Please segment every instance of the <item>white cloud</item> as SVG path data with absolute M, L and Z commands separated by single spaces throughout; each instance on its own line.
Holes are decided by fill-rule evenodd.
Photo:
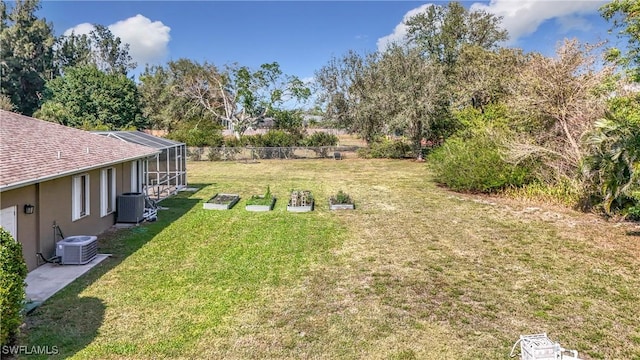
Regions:
M 115 36 L 120 37 L 123 42 L 130 44 L 130 54 L 139 65 L 143 65 L 147 63 L 153 63 L 164 59 L 167 54 L 168 50 L 167 46 L 170 39 L 169 33 L 171 29 L 158 20 L 154 22 L 142 15 L 138 14 L 125 20 L 119 21 L 109 26 L 109 28 Z
M 484 10 L 495 15 L 503 17 L 502 26 L 509 31 L 510 38 L 509 43 L 512 44 L 517 42 L 520 38 L 534 33 L 542 23 L 548 20 L 557 20 L 561 27 L 560 30 L 565 32 L 574 29 L 585 30 L 585 24 L 588 25 L 588 21 L 585 20 L 583 16 L 597 11 L 599 7 L 605 3 L 605 1 L 574 0 L 570 1 L 513 0 L 492 0 L 489 4 L 475 3 L 471 6 L 471 10 Z
M 168 52 L 168 44 L 170 40 L 170 27 L 166 26 L 160 21 L 153 21 L 142 15 L 137 15 L 107 26 L 113 35 L 120 38 L 123 43 L 128 43 L 130 47 L 129 52 L 133 59 L 140 66 L 150 63 L 155 63 L 163 60 L 166 56 Z M 94 29 L 93 25 L 88 23 L 83 23 L 66 30 L 63 35 L 70 35 L 72 31 L 76 34 L 88 34 Z
M 94 30 L 94 26 L 92 24 L 88 23 L 82 23 L 66 30 L 63 34 L 65 36 L 69 36 L 73 33 L 76 35 L 90 34 L 89 33 Z
M 434 4 L 425 4 L 409 11 L 404 15 L 402 21 L 396 26 L 391 34 L 382 37 L 377 40 L 377 47 L 380 52 L 385 50 L 391 45 L 395 43 L 403 43 L 408 32 L 408 27 L 404 23 L 409 19 L 414 16 L 425 11 Z
M 560 17 L 556 19 L 556 23 L 560 26 L 559 32 L 565 34 L 573 30 L 576 30 L 586 32 L 592 30 L 592 25 L 590 21 L 586 18 L 574 15 L 567 15 L 569 16 Z
M 520 38 L 535 32 L 542 23 L 548 20 L 556 20 L 562 32 L 573 30 L 589 30 L 590 24 L 583 16 L 597 11 L 607 1 L 599 0 L 564 0 L 558 1 L 546 0 L 492 0 L 488 3 L 475 3 L 471 5 L 470 10 L 484 10 L 495 15 L 503 17 L 502 25 L 509 33 L 510 39 L 508 44 L 514 44 Z M 404 41 L 408 29 L 403 23 L 413 16 L 426 10 L 431 4 L 425 4 L 407 12 L 400 23 L 396 26 L 391 34 L 378 39 L 377 44 L 378 50 L 383 51 L 392 43 Z

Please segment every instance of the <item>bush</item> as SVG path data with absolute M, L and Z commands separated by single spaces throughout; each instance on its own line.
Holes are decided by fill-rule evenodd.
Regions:
M 222 146 L 224 139 L 221 133 L 221 126 L 204 122 L 200 123 L 189 122 L 185 122 L 167 135 L 168 138 L 177 141 L 185 143 L 187 146 L 198 147 L 205 147 L 209 146 L 214 147 L 218 147 Z
M 494 139 L 488 134 L 484 134 L 465 139 L 455 136 L 448 139 L 442 146 L 429 155 L 430 168 L 434 171 L 436 181 L 458 191 L 468 191 L 491 192 L 512 186 L 519 187 L 530 181 L 530 170 L 524 166 L 517 166 L 507 163 L 502 157 L 502 149 Z
M 304 138 L 304 145 L 312 147 L 329 146 L 336 146 L 339 140 L 337 136 L 333 134 L 331 134 L 324 132 L 316 132 Z
M 575 180 L 564 177 L 561 181 L 551 184 L 540 181 L 534 181 L 519 188 L 511 188 L 506 190 L 505 194 L 510 197 L 518 199 L 545 201 L 543 202 L 558 204 L 570 207 L 578 207 L 587 208 L 588 199 L 585 196 L 584 190 L 580 183 Z
M 20 243 L 14 240 L 12 236 L 0 227 L 0 346 L 9 344 L 13 338 L 22 322 L 22 310 L 24 305 L 25 295 L 25 280 L 27 273 L 27 268 L 22 255 L 22 247 Z
M 633 200 L 635 193 L 640 192 L 640 165 L 638 161 L 640 157 L 640 96 L 636 98 L 618 98 L 611 101 L 609 105 L 609 111 L 604 118 L 597 121 L 594 128 L 588 135 L 586 142 L 589 147 L 589 153 L 584 160 L 583 164 L 587 182 L 590 183 L 593 194 L 601 197 L 602 207 L 607 214 L 626 209 L 630 202 L 634 207 L 637 202 Z
M 387 158 L 398 159 L 406 157 L 407 153 L 412 150 L 411 146 L 402 140 L 381 140 L 383 141 L 371 142 L 367 148 L 358 149 L 358 156 L 365 158 Z

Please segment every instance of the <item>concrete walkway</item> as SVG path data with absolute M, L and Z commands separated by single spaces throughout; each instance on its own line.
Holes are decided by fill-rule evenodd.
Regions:
M 93 260 L 86 264 L 82 265 L 63 265 L 47 263 L 29 272 L 26 278 L 26 293 L 27 303 L 25 307 L 27 312 L 30 312 L 47 299 L 104 260 L 112 255 L 109 254 L 98 254 Z

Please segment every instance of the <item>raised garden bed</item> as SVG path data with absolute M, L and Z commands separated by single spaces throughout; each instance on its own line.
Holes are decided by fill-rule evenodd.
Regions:
M 353 201 L 350 196 L 341 190 L 337 194 L 329 198 L 329 206 L 330 210 L 355 210 L 355 205 Z
M 265 194 L 259 195 L 254 195 L 247 200 L 245 208 L 248 211 L 261 212 L 268 211 L 272 210 L 276 202 L 276 198 L 272 195 L 270 191 L 270 187 L 267 187 Z
M 311 192 L 307 190 L 297 190 L 291 192 L 290 198 L 287 207 L 287 211 L 292 212 L 308 212 L 313 211 L 314 207 L 314 200 L 313 196 Z
M 230 209 L 238 202 L 240 198 L 238 194 L 216 194 L 209 200 L 203 204 L 203 209 L 214 210 L 226 210 Z

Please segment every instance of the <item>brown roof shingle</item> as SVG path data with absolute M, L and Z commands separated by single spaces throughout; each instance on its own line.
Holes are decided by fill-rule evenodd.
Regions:
M 156 154 L 157 150 L 144 146 L 129 143 L 84 131 L 2 110 L 0 110 L 0 191 L 59 177 L 81 172 L 96 168 L 149 156 Z

